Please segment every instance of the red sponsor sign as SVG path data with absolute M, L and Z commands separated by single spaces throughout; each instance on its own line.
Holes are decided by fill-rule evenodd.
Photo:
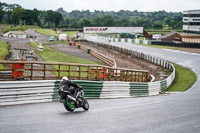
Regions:
M 85 31 L 105 31 L 109 28 L 86 28 Z

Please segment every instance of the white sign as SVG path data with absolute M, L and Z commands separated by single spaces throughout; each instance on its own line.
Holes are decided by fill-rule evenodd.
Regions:
M 111 33 L 139 33 L 139 34 L 143 33 L 143 27 L 84 27 L 83 30 L 83 32 L 87 34 L 96 33 L 104 33 L 102 34 Z

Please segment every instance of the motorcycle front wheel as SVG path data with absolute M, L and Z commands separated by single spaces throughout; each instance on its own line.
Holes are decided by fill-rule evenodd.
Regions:
M 83 109 L 85 110 L 89 110 L 89 104 L 87 100 L 85 99 L 84 98 L 83 105 Z
M 71 104 L 71 102 L 69 98 L 67 97 L 64 101 L 64 103 L 63 103 L 66 110 L 72 112 L 75 110 L 75 105 Z

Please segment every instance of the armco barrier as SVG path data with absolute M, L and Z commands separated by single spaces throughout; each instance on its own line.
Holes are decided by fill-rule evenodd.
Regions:
M 172 75 L 174 75 L 174 73 L 172 73 L 166 80 L 154 82 L 148 82 L 144 83 L 140 82 L 131 82 L 109 81 L 96 81 L 78 80 L 74 80 L 73 82 L 83 87 L 85 93 L 85 97 L 89 99 L 108 98 L 127 98 L 131 97 L 150 96 L 160 94 L 158 93 L 166 89 L 173 80 Z M 58 92 L 60 80 L 39 80 L 37 81 L 13 81 L 7 82 L 9 81 L 0 82 L 0 106 L 9 105 L 25 104 L 30 103 L 36 103 L 45 102 L 58 101 L 59 99 Z
M 99 59 L 107 64 L 112 67 L 117 67 L 115 60 L 112 59 L 106 56 L 105 56 L 98 52 L 83 45 L 79 44 L 76 46 L 86 52 L 88 52 L 89 49 L 90 51 L 90 53 L 88 53 Z
M 0 106 L 7 105 L 12 105 L 29 103 L 46 102 L 52 101 L 52 97 L 54 90 L 53 92 L 54 86 L 54 81 L 50 80 L 43 80 L 41 81 L 6 81 L 0 82 Z

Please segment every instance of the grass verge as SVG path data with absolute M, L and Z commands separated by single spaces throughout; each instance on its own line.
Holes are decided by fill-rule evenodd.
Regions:
M 180 50 L 180 47 L 167 46 L 155 45 L 141 44 L 135 44 L 133 45 L 138 45 L 143 46 L 155 48 L 166 49 L 175 49 L 179 48 Z
M 161 30 L 149 29 L 145 30 L 150 34 L 162 34 L 163 35 L 170 32 L 182 32 L 184 31 L 180 29 L 174 30 L 171 29 Z
M 48 41 L 50 42 L 46 42 L 42 43 L 45 45 L 49 45 L 62 44 L 69 44 L 69 42 L 65 41 Z
M 173 83 L 172 84 L 166 91 L 185 91 L 189 89 L 197 80 L 197 78 L 195 74 L 192 70 L 185 68 L 175 64 L 173 64 L 176 70 L 176 77 Z
M 0 41 L 0 60 L 4 60 L 7 54 L 8 56 L 9 53 L 8 46 L 6 42 Z M 5 69 L 5 68 L 1 63 L 0 65 L 0 69 Z
M 61 52 L 56 51 L 52 49 L 47 46 L 44 46 L 44 51 L 41 52 L 41 51 L 36 50 L 38 45 L 38 43 L 31 43 L 31 44 L 34 48 L 37 54 L 39 54 L 45 61 L 50 62 L 62 62 L 73 63 L 88 64 L 97 64 L 97 62 L 95 62 L 81 58 L 76 57 L 65 54 Z
M 38 43 L 31 43 L 31 44 L 34 48 L 34 49 L 38 55 L 39 54 L 42 57 L 44 61 L 49 62 L 63 62 L 70 63 L 87 64 L 99 64 L 98 62 L 94 62 L 83 58 L 80 58 L 68 55 L 61 52 L 56 51 L 52 49 L 47 46 L 44 45 L 44 51 L 38 51 L 37 49 Z M 58 66 L 53 65 L 51 66 L 53 70 L 58 70 Z M 72 66 L 71 68 L 70 66 L 70 70 L 77 70 L 77 67 L 76 66 Z M 66 67 L 62 67 L 61 70 L 67 70 L 69 69 L 67 65 Z M 79 74 L 75 72 L 70 74 L 72 76 L 76 76 Z M 82 71 L 87 70 L 87 67 L 82 67 Z M 61 73 L 61 76 L 66 76 L 67 73 Z M 80 76 L 85 77 L 88 75 L 85 73 Z M 59 76 L 56 74 L 58 74 L 57 72 L 53 72 L 54 75 Z
M 8 27 L 3 29 L 3 33 L 5 33 L 9 31 L 25 31 L 30 28 L 38 28 L 38 26 L 14 26 L 16 27 L 12 26 L 6 26 Z
M 45 35 L 54 36 L 58 36 L 58 35 L 54 30 L 50 29 L 47 29 L 37 28 L 36 27 L 35 32 Z
M 77 31 L 67 31 L 65 32 L 61 32 L 68 35 L 68 37 L 73 38 L 75 33 L 76 34 L 79 32 Z

